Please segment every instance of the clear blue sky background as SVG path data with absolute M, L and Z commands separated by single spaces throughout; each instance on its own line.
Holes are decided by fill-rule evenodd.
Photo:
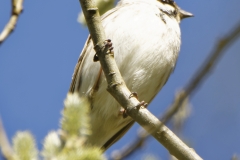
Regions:
M 24 2 L 24 11 L 19 20 L 16 28 L 12 35 L 0 47 L 0 112 L 8 137 L 11 138 L 18 130 L 30 130 L 37 140 L 38 148 L 42 147 L 42 142 L 45 136 L 49 131 L 58 129 L 59 125 L 60 113 L 63 107 L 63 101 L 66 95 L 71 81 L 71 77 L 80 52 L 84 44 L 88 34 L 88 30 L 77 23 L 77 16 L 80 11 L 80 6 L 78 1 L 36 1 L 30 0 Z M 182 134 L 183 139 L 187 140 L 196 151 L 200 155 L 205 159 L 213 159 L 224 160 L 229 159 L 235 153 L 240 153 L 240 39 L 226 51 L 212 73 L 201 86 L 191 99 L 192 109 L 192 114 L 184 126 Z M 182 1 L 178 0 L 177 3 L 184 9 L 192 12 L 196 17 L 184 20 L 181 24 L 182 34 L 182 46 L 178 63 L 175 71 L 161 92 L 150 105 L 149 108 L 155 115 L 161 114 L 172 101 L 175 92 L 187 84 L 193 74 L 213 49 L 217 41 L 238 23 L 240 23 L 240 1 L 236 0 L 226 1 L 227 0 L 196 1 L 188 0 Z M 168 152 L 152 138 L 151 138 L 142 149 L 129 159 L 138 159 L 148 153 L 154 154 L 160 159 L 168 159 Z M 119 148 L 135 138 L 136 133 L 139 126 L 135 125 L 120 141 L 109 149 L 106 153 L 107 156 L 114 150 Z M 0 29 L 2 30 L 9 18 L 10 14 L 10 1 L 5 0 L 0 2 Z

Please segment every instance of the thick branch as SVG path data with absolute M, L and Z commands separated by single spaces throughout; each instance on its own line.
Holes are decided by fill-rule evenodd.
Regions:
M 135 97 L 129 98 L 129 96 L 131 93 L 126 86 L 117 67 L 116 63 L 113 56 L 111 54 L 107 54 L 108 47 L 104 47 L 104 40 L 106 40 L 105 34 L 102 26 L 100 17 L 98 11 L 95 4 L 93 0 L 80 0 L 83 12 L 86 19 L 87 23 L 94 46 L 95 44 L 95 49 L 97 53 L 102 67 L 108 83 L 108 90 L 111 95 L 117 100 L 120 105 L 124 107 L 128 114 L 130 116 L 152 135 L 157 140 L 166 148 L 167 148 L 170 153 L 179 159 L 190 160 L 201 159 L 196 153 L 185 144 L 172 132 L 168 128 L 146 109 L 137 109 L 136 106 L 140 103 Z
M 197 87 L 203 82 L 206 77 L 214 67 L 217 63 L 221 56 L 228 47 L 235 42 L 240 35 L 240 23 L 239 23 L 236 28 L 232 30 L 229 34 L 218 41 L 215 48 L 209 55 L 209 56 L 198 70 L 195 75 L 192 79 L 182 91 L 177 94 L 172 104 L 165 113 L 163 117 L 160 118 L 162 122 L 164 124 L 168 122 L 172 117 L 179 109 L 182 105 L 185 100 L 189 97 L 192 96 L 193 92 L 196 91 Z M 141 130 L 138 139 L 124 147 L 121 150 L 113 152 L 112 159 L 116 159 L 113 157 L 117 157 L 117 159 L 123 159 L 129 156 L 133 153 L 139 148 L 141 147 L 144 142 L 149 136 L 150 135 L 143 130 Z
M 15 27 L 19 16 L 21 13 L 23 9 L 22 3 L 23 5 L 23 0 L 12 0 L 12 7 L 11 16 L 9 21 L 5 27 L 0 35 L 0 45 L 2 44 L 7 37 L 11 34 Z

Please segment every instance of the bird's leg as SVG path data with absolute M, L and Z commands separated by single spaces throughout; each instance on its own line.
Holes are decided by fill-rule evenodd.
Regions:
M 144 106 L 146 108 L 148 104 L 149 103 L 145 103 L 145 101 L 141 101 L 137 106 L 134 106 L 138 109 L 140 109 L 141 106 Z M 134 98 L 138 99 L 138 96 L 136 92 L 132 92 L 129 97 L 129 99 L 133 97 L 136 97 Z
M 144 108 L 147 108 L 148 104 L 149 103 L 145 103 L 145 101 L 141 101 L 137 106 L 134 106 L 138 109 L 140 109 L 141 106 L 144 106 Z
M 112 45 L 113 45 L 111 41 L 111 39 L 109 39 L 105 40 L 104 44 L 105 42 L 105 47 L 108 47 L 110 53 L 111 53 L 113 49 Z
M 144 106 L 145 109 L 148 105 L 149 104 L 144 102 L 146 101 L 142 101 L 136 106 L 134 107 L 139 110 L 141 106 Z M 124 116 L 122 117 L 125 118 L 129 115 L 127 115 L 127 111 L 125 109 L 121 108 L 120 111 L 119 115 L 120 115 Z M 129 99 L 133 97 L 136 97 L 134 98 L 138 99 L 138 96 L 136 92 L 132 92 L 129 97 Z
M 134 98 L 138 99 L 138 94 L 136 92 L 132 92 L 129 96 L 129 99 L 133 97 L 136 97 Z
M 128 116 L 125 109 L 121 107 L 120 111 L 119 112 L 119 116 L 120 114 L 123 118 L 127 118 Z
M 110 39 L 108 39 L 104 41 L 105 48 L 106 46 L 108 48 L 108 52 L 107 53 L 112 55 L 113 57 L 114 55 L 113 49 L 112 45 L 113 45 Z M 94 62 L 99 61 L 99 56 L 98 58 L 97 52 L 94 56 L 93 60 Z M 95 47 L 96 49 L 96 46 Z

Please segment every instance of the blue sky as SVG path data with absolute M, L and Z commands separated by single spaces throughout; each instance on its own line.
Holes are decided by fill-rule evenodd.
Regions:
M 37 140 L 39 149 L 45 136 L 50 130 L 56 130 L 59 126 L 60 113 L 63 107 L 63 102 L 69 87 L 73 70 L 86 39 L 88 35 L 88 30 L 77 23 L 77 16 L 80 11 L 80 6 L 78 1 L 56 1 L 24 1 L 24 11 L 19 20 L 16 28 L 12 35 L 0 47 L 0 115 L 3 121 L 8 137 L 11 138 L 18 130 L 30 130 Z M 205 159 L 229 159 L 235 153 L 240 154 L 240 71 L 240 40 L 238 40 L 228 49 L 210 75 L 199 88 L 197 92 L 191 97 L 190 102 L 192 106 L 192 114 L 185 124 L 180 137 L 185 140 Z M 179 59 L 175 70 L 168 82 L 149 107 L 150 111 L 156 115 L 160 115 L 172 101 L 175 93 L 189 82 L 193 74 L 213 49 L 217 41 L 236 25 L 240 22 L 240 0 L 235 0 L 227 1 L 223 0 L 199 1 L 194 1 L 188 0 L 182 1 L 178 0 L 177 3 L 182 8 L 195 14 L 194 18 L 184 20 L 181 24 L 182 36 L 182 44 Z M 138 159 L 148 153 L 152 154 L 162 159 L 168 159 L 168 152 L 151 137 L 142 149 L 128 159 Z M 139 126 L 136 124 L 123 138 L 106 152 L 106 155 L 135 139 Z M 4 27 L 8 20 L 10 15 L 10 1 L 0 1 L 0 31 Z

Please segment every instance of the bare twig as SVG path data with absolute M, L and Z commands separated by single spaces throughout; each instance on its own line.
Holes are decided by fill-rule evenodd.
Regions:
M 4 128 L 4 126 L 3 126 L 1 118 L 0 119 L 0 146 L 3 156 L 7 159 L 11 159 L 13 154 L 13 151 L 9 142 L 6 134 Z
M 213 68 L 216 64 L 221 56 L 228 47 L 235 42 L 240 35 L 240 23 L 239 23 L 236 28 L 231 31 L 228 35 L 219 40 L 214 50 L 212 51 L 207 59 L 202 65 L 193 77 L 193 78 L 184 89 L 177 94 L 172 104 L 165 113 L 163 117 L 159 119 L 161 119 L 162 123 L 166 124 L 179 109 L 187 98 L 192 95 L 195 90 L 196 92 L 196 90 Z M 111 157 L 113 159 L 123 159 L 129 156 L 135 152 L 135 151 L 141 147 L 144 142 L 149 136 L 149 134 L 141 128 L 140 133 L 141 133 L 138 137 L 138 139 L 124 147 L 120 150 L 118 151 L 114 151 Z M 116 156 L 117 158 L 114 157 Z
M 97 53 L 102 67 L 108 83 L 108 92 L 117 100 L 120 105 L 124 107 L 128 114 L 130 116 L 152 135 L 155 139 L 159 141 L 170 153 L 179 159 L 192 160 L 200 160 L 201 158 L 191 149 L 185 144 L 171 131 L 168 128 L 146 109 L 140 109 L 140 110 L 135 107 L 140 103 L 135 97 L 129 98 L 129 96 L 131 93 L 126 86 L 117 67 L 116 63 L 112 54 L 106 54 L 108 50 L 108 47 L 105 47 L 104 42 L 106 39 L 104 31 L 102 26 L 101 21 L 98 10 L 93 0 L 80 0 L 83 12 L 86 19 L 87 23 L 94 46 Z
M 9 21 L 5 27 L 0 35 L 0 45 L 2 44 L 7 37 L 11 34 L 15 27 L 19 16 L 21 13 L 23 9 L 22 3 L 23 5 L 23 0 L 12 0 L 12 7 L 11 16 Z

